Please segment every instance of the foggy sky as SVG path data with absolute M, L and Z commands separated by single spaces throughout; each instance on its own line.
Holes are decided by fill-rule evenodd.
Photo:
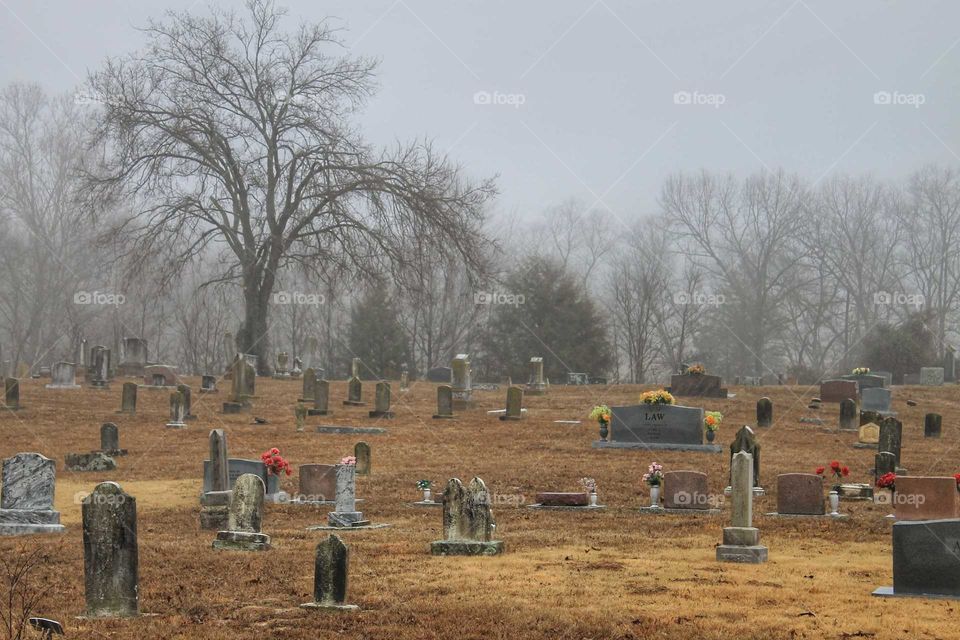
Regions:
M 348 30 L 341 35 L 354 52 L 380 58 L 380 91 L 361 117 L 369 140 L 382 143 L 428 135 L 478 177 L 500 174 L 498 212 L 528 217 L 570 196 L 610 208 L 621 221 L 655 210 L 659 184 L 669 172 L 704 168 L 745 174 L 766 167 L 799 172 L 813 182 L 834 171 L 900 178 L 927 162 L 960 165 L 960 126 L 956 115 L 960 85 L 960 3 L 953 0 L 915 2 L 879 0 L 596 1 L 550 0 L 341 0 L 330 2 L 286 0 L 292 20 L 315 20 L 332 15 Z M 105 57 L 125 54 L 145 42 L 136 28 L 168 8 L 205 10 L 206 1 L 0 0 L 0 84 L 34 80 L 52 92 L 71 92 Z M 476 92 L 497 93 L 506 104 L 476 104 Z M 687 92 L 705 104 L 676 104 L 675 93 Z M 876 104 L 875 93 L 885 92 L 902 104 Z

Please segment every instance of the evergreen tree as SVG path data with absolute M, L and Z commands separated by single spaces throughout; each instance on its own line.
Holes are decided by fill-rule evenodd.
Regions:
M 392 296 L 383 284 L 368 288 L 361 299 L 355 303 L 351 311 L 351 322 L 349 336 L 349 348 L 347 370 L 351 359 L 357 357 L 361 359 L 360 379 L 397 379 L 404 364 L 410 362 L 410 349 L 406 335 L 400 322 L 399 311 Z

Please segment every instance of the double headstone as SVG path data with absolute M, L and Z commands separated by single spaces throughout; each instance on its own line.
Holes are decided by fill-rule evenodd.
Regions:
M 60 513 L 53 509 L 55 486 L 55 462 L 37 453 L 19 453 L 3 461 L 2 472 L 2 489 L 0 489 L 0 535 L 20 535 L 38 533 L 55 533 L 63 531 L 64 527 L 60 523 Z
M 381 381 L 376 384 L 375 403 L 375 409 L 369 412 L 369 417 L 374 418 L 382 418 L 391 419 L 395 416 L 391 409 L 391 388 L 389 382 Z
M 439 385 L 437 388 L 437 413 L 433 415 L 433 419 L 450 419 L 454 417 L 453 412 L 453 402 L 452 387 L 448 385 Z
M 820 475 L 804 473 L 789 473 L 777 475 L 777 515 L 816 516 L 821 516 L 825 514 L 823 487 L 823 479 Z
M 102 482 L 82 502 L 82 516 L 86 612 L 88 617 L 130 617 L 139 615 L 139 599 L 138 546 L 136 501 L 113 482 Z
M 497 555 L 503 552 L 503 542 L 493 539 L 496 525 L 490 505 L 490 495 L 482 479 L 475 477 L 468 487 L 464 487 L 461 481 L 455 478 L 449 480 L 444 493 L 443 510 L 443 527 L 444 539 L 431 543 L 431 554 L 436 555 Z
M 882 414 L 888 414 L 891 410 L 891 390 L 884 388 L 877 387 L 871 388 L 863 389 L 861 393 L 861 405 L 863 410 L 870 411 L 875 411 Z
M 854 380 L 833 379 L 821 382 L 819 397 L 822 402 L 834 402 L 838 403 L 846 399 L 856 399 L 858 396 L 858 383 Z
M 756 409 L 757 423 L 757 428 L 768 428 L 772 426 L 773 420 L 773 404 L 769 397 L 764 397 L 757 401 Z
M 270 536 L 261 532 L 264 508 L 265 484 L 259 476 L 251 474 L 244 474 L 239 477 L 234 486 L 229 500 L 226 530 L 218 531 L 216 539 L 213 543 L 213 548 L 223 550 L 262 551 L 270 549 Z
M 723 543 L 716 548 L 717 561 L 745 563 L 761 563 L 767 561 L 768 549 L 759 543 L 760 539 L 759 530 L 752 525 L 752 508 L 754 480 L 754 462 L 751 455 L 745 451 L 738 451 L 733 457 L 731 464 L 732 487 L 731 498 L 731 509 L 732 517 L 731 526 L 723 529 Z
M 314 602 L 304 604 L 300 607 L 307 608 L 346 610 L 357 610 L 358 606 L 345 603 L 347 591 L 349 567 L 349 550 L 338 536 L 331 534 L 328 539 L 318 544 L 316 548 L 315 563 Z
M 500 420 L 518 420 L 522 419 L 523 390 L 520 386 L 510 386 L 507 390 L 506 408 L 504 414 L 500 416 Z

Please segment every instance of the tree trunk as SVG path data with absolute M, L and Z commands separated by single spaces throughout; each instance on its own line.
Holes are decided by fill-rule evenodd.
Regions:
M 237 345 L 243 353 L 257 355 L 257 374 L 264 376 L 272 375 L 272 369 L 269 357 L 268 317 L 270 292 L 265 290 L 257 283 L 248 282 L 244 288 L 244 321 L 237 335 Z

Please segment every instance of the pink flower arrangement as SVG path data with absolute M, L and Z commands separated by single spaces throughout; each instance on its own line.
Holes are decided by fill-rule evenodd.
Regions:
M 343 465 L 356 465 L 356 458 L 353 456 L 346 456 L 341 459 L 340 464 Z
M 663 465 L 653 461 L 648 468 L 648 472 L 642 476 L 643 481 L 652 486 L 660 486 L 663 480 Z

